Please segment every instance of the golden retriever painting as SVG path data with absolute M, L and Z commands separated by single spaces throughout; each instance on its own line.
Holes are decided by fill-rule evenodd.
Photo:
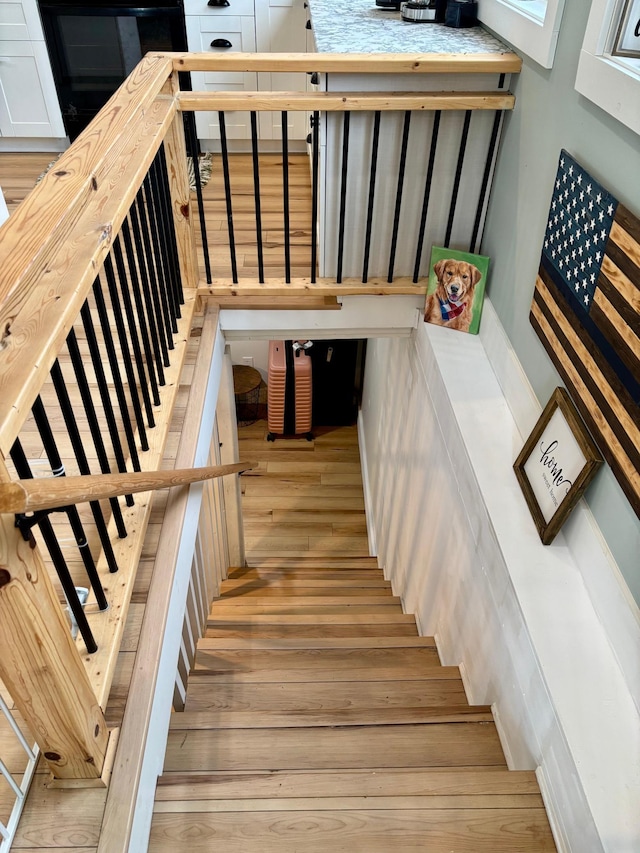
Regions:
M 484 289 L 484 273 L 473 263 L 459 257 L 444 257 L 433 263 L 434 259 L 432 255 L 432 268 L 435 278 L 431 277 L 426 299 L 424 321 L 466 332 L 477 332 L 479 315 L 471 328 L 474 317 L 474 300 L 477 287 L 482 280 L 482 289 Z M 472 256 L 480 262 L 489 260 L 478 256 Z M 450 252 L 452 254 L 465 255 L 465 253 Z

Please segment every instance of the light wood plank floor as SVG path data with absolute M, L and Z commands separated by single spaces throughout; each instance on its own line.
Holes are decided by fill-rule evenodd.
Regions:
M 233 220 L 239 278 L 256 278 L 258 274 L 254 182 L 251 155 L 237 154 L 230 156 L 230 178 L 232 194 Z M 269 278 L 284 277 L 284 259 L 283 179 L 281 155 L 268 154 L 260 156 L 261 217 L 265 276 Z M 306 154 L 290 154 L 289 159 L 289 177 L 291 260 L 291 274 L 296 278 L 310 275 L 311 217 L 311 188 L 308 158 Z M 211 268 L 214 279 L 231 277 L 227 216 L 221 158 L 214 154 L 212 177 L 202 190 Z M 0 182 L 10 213 L 32 189 L 37 178 L 55 158 L 53 154 L 33 153 L 0 154 Z M 204 281 L 205 271 L 199 222 L 196 232 L 201 277 Z

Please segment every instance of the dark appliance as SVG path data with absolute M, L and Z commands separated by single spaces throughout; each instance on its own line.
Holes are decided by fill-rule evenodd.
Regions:
M 478 26 L 477 15 L 477 2 L 474 0 L 450 0 L 447 4 L 445 22 L 447 26 L 457 28 L 466 28 Z
M 356 423 L 359 405 L 361 401 L 366 344 L 366 340 L 322 340 L 314 339 L 313 346 L 309 351 L 312 360 L 313 376 L 313 426 L 340 426 Z
M 41 17 L 66 131 L 72 142 L 89 123 L 148 51 L 187 51 L 187 44 L 183 0 L 112 0 L 83 3 L 78 0 L 38 0 Z M 181 85 L 189 87 L 186 78 Z

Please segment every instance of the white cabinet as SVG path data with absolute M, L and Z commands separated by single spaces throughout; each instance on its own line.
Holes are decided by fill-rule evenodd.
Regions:
M 216 15 L 186 16 L 188 45 L 190 50 L 204 53 L 221 52 L 256 52 L 254 18 L 247 15 L 234 15 L 229 13 L 234 7 L 215 7 Z M 193 90 L 208 91 L 226 90 L 230 91 L 257 90 L 257 76 L 255 72 L 191 72 Z M 251 139 L 250 115 L 247 111 L 225 111 L 225 124 L 227 139 Z M 201 140 L 209 139 L 220 140 L 218 114 L 214 112 L 196 112 L 196 124 L 198 136 Z M 239 0 L 239 4 L 246 1 Z
M 207 0 L 186 0 L 185 4 L 188 50 L 209 53 L 216 51 L 232 51 L 277 53 L 306 52 L 307 40 L 305 0 L 254 0 L 239 0 L 227 0 L 228 5 L 209 5 Z M 219 90 L 242 91 L 304 91 L 307 86 L 306 75 L 301 73 L 208 73 L 192 72 L 193 90 L 215 91 Z M 248 112 L 225 112 L 226 136 L 231 140 L 246 140 L 251 138 L 250 116 Z M 261 140 L 280 140 L 282 136 L 281 113 L 258 113 L 258 132 Z M 220 140 L 220 134 L 217 113 L 196 113 L 197 136 L 202 140 Z M 304 139 L 309 130 L 303 113 L 288 113 L 288 133 L 290 141 Z
M 49 60 L 35 0 L 24 0 L 18 3 L 11 0 L 0 0 L 0 131 L 3 137 L 65 137 L 65 133 Z
M 307 48 L 307 31 L 305 27 L 307 18 L 304 0 L 256 0 L 256 11 L 257 51 L 268 53 L 294 53 L 305 52 Z M 307 75 L 299 72 L 295 73 L 260 72 L 258 76 L 258 88 L 264 91 L 304 91 L 307 87 Z M 260 115 L 260 133 L 262 139 L 282 139 L 281 113 L 265 113 Z M 288 113 L 288 135 L 290 139 L 304 139 L 308 133 L 305 113 Z

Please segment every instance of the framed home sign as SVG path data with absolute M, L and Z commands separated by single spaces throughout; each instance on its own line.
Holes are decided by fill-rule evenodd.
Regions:
M 618 56 L 640 58 L 640 0 L 625 0 L 619 24 L 612 49 L 612 54 Z
M 551 543 L 588 485 L 602 461 L 601 455 L 564 388 L 558 386 L 551 397 L 513 466 L 542 542 L 546 545 Z

